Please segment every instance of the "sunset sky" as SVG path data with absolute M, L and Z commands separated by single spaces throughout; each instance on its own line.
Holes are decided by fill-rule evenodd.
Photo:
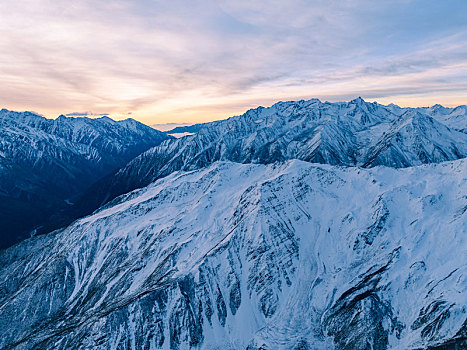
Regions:
M 204 122 L 242 113 L 249 108 L 285 100 L 317 98 L 330 101 L 347 100 L 360 96 L 366 100 L 410 106 L 432 105 L 436 103 L 452 106 L 467 103 L 467 0 L 403 0 L 381 1 L 370 0 L 276 1 L 184 1 L 121 0 L 117 1 L 1 0 L 0 5 L 0 108 L 34 111 L 49 117 L 55 117 L 60 114 L 83 115 L 108 115 L 116 119 L 131 117 L 148 124 L 163 123 Z

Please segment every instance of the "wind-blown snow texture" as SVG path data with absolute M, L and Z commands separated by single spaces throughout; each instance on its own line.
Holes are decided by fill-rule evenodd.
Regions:
M 221 161 L 205 169 L 187 173 L 175 173 L 145 188 L 120 197 L 91 216 L 81 219 L 63 231 L 30 239 L 0 254 L 0 325 L 0 344 L 2 348 L 85 349 L 218 348 L 312 349 L 327 348 L 350 349 L 423 348 L 466 337 L 466 255 L 467 162 L 463 160 L 405 169 L 378 168 L 368 169 L 334 167 L 295 160 L 271 165 L 245 165 Z
M 124 165 L 131 159 L 168 138 L 166 135 L 136 121 L 129 119 L 118 122 L 106 117 L 96 119 L 82 118 L 69 118 L 62 116 L 55 120 L 45 118 L 30 112 L 19 113 L 2 109 L 0 115 L 0 248 L 10 245 L 20 239 L 26 237 L 33 228 L 42 224 L 47 216 L 71 204 L 73 197 L 85 190 L 98 179 Z
M 375 103 L 368 103 L 359 98 L 349 102 L 329 103 L 316 100 L 289 102 L 280 102 L 268 108 L 261 107 L 250 110 L 243 115 L 230 118 L 226 120 L 188 127 L 180 130 L 197 133 L 175 140 L 168 140 L 142 154 L 120 170 L 115 175 L 100 182 L 81 198 L 84 203 L 100 203 L 148 184 L 175 171 L 199 169 L 219 160 L 247 163 L 269 164 L 279 160 L 298 159 L 314 163 L 337 165 L 370 167 L 381 165 L 399 168 L 463 158 L 467 156 L 467 106 L 448 109 L 440 106 L 415 109 L 403 109 L 394 105 L 386 106 Z

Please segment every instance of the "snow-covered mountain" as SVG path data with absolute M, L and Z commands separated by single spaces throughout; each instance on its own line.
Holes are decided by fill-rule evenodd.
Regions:
M 175 171 L 199 169 L 220 160 L 242 163 L 255 163 L 268 164 L 279 160 L 298 159 L 313 163 L 321 163 L 335 165 L 371 167 L 381 165 L 399 168 L 458 159 L 467 157 L 467 134 L 462 131 L 467 124 L 467 107 L 405 109 L 394 105 L 386 106 L 375 103 L 367 103 L 361 97 L 349 102 L 329 103 L 314 99 L 307 101 L 280 102 L 268 108 L 261 107 L 247 111 L 245 114 L 220 121 L 192 126 L 177 131 L 197 132 L 193 135 L 166 141 L 137 157 L 111 177 L 102 180 L 80 199 L 80 203 L 92 203 L 101 204 L 119 195 L 144 186 Z
M 429 115 L 453 129 L 467 133 L 467 106 L 463 105 L 452 108 L 445 107 L 438 104 L 431 107 L 407 108 L 402 108 L 393 104 L 386 106 L 389 109 L 394 113 L 399 115 L 407 111 L 413 110 L 425 114 Z
M 174 173 L 142 189 L 121 196 L 92 215 L 77 221 L 64 230 L 30 239 L 0 253 L 0 347 L 6 349 L 189 349 L 418 349 L 439 346 L 444 349 L 466 346 L 467 332 L 467 267 L 466 263 L 467 197 L 467 161 L 461 160 L 401 169 L 378 167 L 370 169 L 313 164 L 294 160 L 267 165 L 218 162 L 196 171 Z M 406 123 L 418 126 L 417 115 L 411 115 L 391 130 L 401 130 Z
M 359 98 L 350 102 L 324 103 L 317 100 L 278 103 L 271 107 L 253 109 L 240 116 L 196 126 L 195 135 L 163 141 L 91 186 L 73 205 L 69 218 L 83 215 L 105 203 L 97 211 L 47 235 L 36 236 L 0 252 L 0 348 L 11 349 L 371 349 L 461 349 L 467 347 L 467 160 L 466 107 L 446 108 L 440 106 L 412 109 L 368 103 Z M 94 131 L 77 132 L 82 126 L 50 128 L 47 119 L 36 116 L 16 127 L 3 126 L 0 130 L 19 144 L 31 133 L 23 145 L 33 144 L 30 159 L 37 159 L 37 148 L 52 159 L 87 159 L 89 164 L 120 148 L 112 142 L 95 142 L 97 151 L 91 153 L 83 140 Z M 117 122 L 104 119 L 103 134 L 119 123 L 134 131 L 141 126 L 134 121 Z M 61 118 L 63 123 L 81 125 L 90 121 Z M 43 177 L 42 167 L 37 166 L 37 181 Z M 73 169 L 69 160 L 62 169 Z M 0 159 L 7 165 L 9 156 Z
M 15 112 L 2 109 L 0 113 L 0 223 L 1 240 L 0 248 L 7 246 L 28 235 L 31 230 L 42 223 L 45 217 L 67 205 L 78 194 L 85 190 L 93 183 L 104 176 L 126 164 L 131 159 L 150 148 L 169 138 L 167 135 L 131 119 L 115 121 L 107 117 L 97 119 L 60 117 L 54 120 L 45 118 L 30 112 Z

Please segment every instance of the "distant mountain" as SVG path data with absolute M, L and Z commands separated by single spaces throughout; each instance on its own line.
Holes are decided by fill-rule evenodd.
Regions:
M 247 111 L 245 114 L 220 121 L 192 126 L 177 131 L 190 130 L 196 134 L 173 140 L 168 140 L 140 155 L 114 174 L 102 180 L 81 197 L 76 208 L 93 202 L 95 208 L 117 196 L 148 185 L 155 180 L 179 170 L 193 170 L 202 168 L 220 160 L 242 163 L 258 163 L 265 164 L 292 159 L 298 159 L 313 163 L 347 166 L 371 167 L 381 165 L 400 168 L 459 159 L 467 156 L 467 135 L 462 126 L 467 119 L 463 106 L 451 109 L 445 108 L 442 114 L 439 108 L 404 109 L 394 105 L 386 106 L 375 103 L 368 103 L 359 98 L 348 102 L 328 103 L 314 99 L 307 101 L 280 102 L 268 108 L 261 107 Z
M 0 253 L 0 348 L 7 349 L 391 349 L 464 349 L 467 344 L 466 293 L 467 288 L 465 256 L 467 219 L 467 163 L 465 159 L 402 169 L 379 167 L 369 169 L 313 164 L 296 160 L 260 165 L 219 162 L 191 172 L 175 172 L 140 190 L 123 195 L 91 215 L 75 222 L 64 230 L 31 239 Z M 416 113 L 388 121 L 388 127 L 371 144 L 386 140 L 384 148 L 407 152 L 404 139 L 409 126 L 416 128 L 414 140 L 425 125 Z M 329 144 L 331 136 L 349 137 L 348 132 L 326 126 L 319 139 Z M 357 162 L 366 156 L 341 145 L 337 139 L 331 146 L 354 154 Z M 351 161 L 352 157 L 327 154 L 320 150 L 323 159 Z M 358 112 L 358 123 L 379 123 L 374 115 L 365 116 Z M 226 124 L 239 134 L 241 118 Z M 286 118 L 292 129 L 302 130 L 302 123 Z M 178 140 L 164 143 L 163 148 L 180 147 Z M 281 124 L 262 113 L 263 123 Z M 259 133 L 247 143 L 253 148 Z M 243 128 L 256 126 L 246 119 Z M 425 159 L 406 156 L 404 161 Z M 310 144 L 307 140 L 298 139 L 299 144 Z M 309 135 L 315 140 L 318 131 Z
M 202 124 L 198 124 L 183 126 L 179 126 L 165 132 L 167 133 L 172 135 L 172 134 L 191 133 L 195 133 L 205 126 L 205 125 L 203 122 Z
M 170 123 L 166 124 L 154 124 L 150 126 L 167 134 L 176 138 L 178 138 L 191 135 L 195 133 L 201 129 L 205 124 L 192 124 L 184 123 L 180 124 L 174 123 Z
M 150 126 L 155 129 L 164 132 L 169 132 L 174 129 L 178 127 L 182 127 L 189 126 L 193 125 L 193 123 L 166 123 L 162 124 L 151 124 Z
M 0 113 L 0 248 L 4 248 L 29 236 L 31 232 L 42 225 L 50 215 L 59 213 L 74 202 L 76 196 L 87 189 L 91 184 L 120 167 L 139 154 L 169 138 L 166 134 L 160 132 L 131 119 L 116 121 L 106 117 L 96 119 L 60 117 L 54 120 L 45 118 L 30 112 L 15 112 L 2 109 Z

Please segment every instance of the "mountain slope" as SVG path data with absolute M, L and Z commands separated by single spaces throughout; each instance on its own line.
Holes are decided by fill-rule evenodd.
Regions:
M 1 235 L 0 248 L 8 246 L 22 238 L 29 236 L 29 232 L 43 223 L 45 218 L 55 212 L 68 206 L 67 202 L 74 201 L 73 197 L 85 190 L 94 182 L 125 164 L 137 155 L 167 139 L 166 135 L 133 120 L 115 121 L 106 117 L 97 119 L 81 118 L 69 118 L 62 116 L 55 120 L 45 118 L 30 112 L 19 113 L 6 110 L 0 110 L 0 229 Z
M 174 173 L 145 188 L 121 196 L 92 215 L 77 221 L 65 230 L 30 239 L 0 253 L 0 325 L 0 347 L 8 349 L 51 348 L 58 349 L 79 348 L 88 349 L 223 348 L 276 349 L 423 348 L 448 343 L 465 344 L 466 328 L 467 289 L 465 256 L 467 217 L 467 161 L 457 161 L 405 169 L 375 168 L 371 169 L 345 168 L 291 161 L 269 165 L 248 165 L 219 162 L 199 171 Z
M 279 160 L 298 159 L 313 163 L 349 166 L 370 166 L 382 165 L 394 167 L 406 167 L 429 163 L 459 159 L 467 156 L 467 134 L 448 127 L 429 115 L 435 112 L 422 109 L 403 109 L 394 105 L 384 106 L 374 103 L 368 103 L 359 98 L 349 102 L 325 103 L 315 99 L 304 101 L 280 102 L 268 108 L 261 107 L 250 110 L 244 114 L 221 121 L 198 125 L 196 134 L 175 140 L 168 140 L 142 154 L 117 172 L 102 180 L 80 198 L 76 208 L 89 203 L 94 203 L 95 208 L 117 196 L 146 185 L 175 171 L 199 169 L 220 160 L 242 163 L 256 163 L 269 164 Z
M 431 163 L 438 163 L 448 160 L 465 158 L 465 145 L 463 137 L 459 137 L 459 133 L 450 129 L 429 116 L 420 113 L 416 111 L 409 110 L 400 116 L 381 137 L 374 146 L 369 149 L 364 166 L 384 165 L 398 168 Z
M 439 105 L 434 105 L 436 106 L 425 108 L 421 108 L 424 112 L 430 115 L 444 124 L 453 129 L 467 133 L 467 106 L 465 105 L 458 106 L 454 108 L 446 108 Z

